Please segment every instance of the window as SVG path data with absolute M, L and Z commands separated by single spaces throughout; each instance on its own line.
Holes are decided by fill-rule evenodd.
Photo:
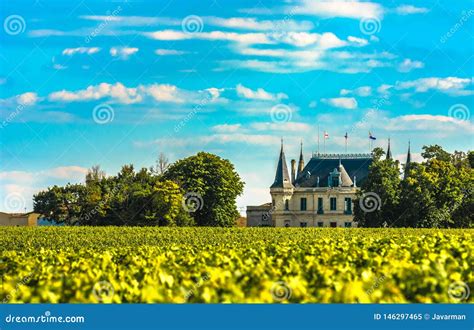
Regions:
M 307 199 L 305 198 L 301 198 L 300 201 L 300 207 L 301 211 L 306 211 L 307 209 Z
M 332 182 L 331 186 L 334 187 L 338 187 L 339 185 L 339 178 L 337 177 L 332 177 Z
M 331 197 L 330 200 L 330 209 L 331 211 L 335 211 L 337 208 L 337 199 L 335 197 Z
M 337 227 L 337 222 L 330 222 L 330 227 Z
M 345 214 L 352 214 L 352 202 L 351 198 L 346 197 L 345 199 L 344 208 Z
M 318 207 L 317 212 L 318 214 L 322 214 L 324 213 L 323 208 L 323 198 L 319 197 L 318 200 Z
M 318 227 L 323 227 L 324 223 L 323 222 L 319 222 L 317 223 Z
M 307 227 L 307 222 L 300 222 L 300 227 Z
M 352 227 L 352 223 L 350 222 L 346 222 L 344 223 L 346 228 L 348 228 Z
M 289 209 L 289 200 L 285 200 L 285 211 L 288 211 Z
M 266 212 L 262 214 L 262 220 L 263 222 L 267 222 L 270 218 L 270 214 Z
M 285 228 L 286 227 L 290 227 L 290 220 L 285 220 L 284 223 Z

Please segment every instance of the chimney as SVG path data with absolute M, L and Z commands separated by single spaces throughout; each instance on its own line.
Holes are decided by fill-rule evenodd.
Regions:
M 295 175 L 296 177 L 296 163 L 295 159 L 292 159 L 291 162 L 291 177 L 292 183 L 294 183 L 296 178 Z
M 353 186 L 356 187 L 357 187 L 356 182 L 356 176 L 354 176 L 353 182 Z

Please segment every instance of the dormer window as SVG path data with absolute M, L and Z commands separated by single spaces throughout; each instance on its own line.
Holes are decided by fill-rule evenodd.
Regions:
M 328 180 L 328 186 L 331 187 L 339 187 L 341 182 L 340 172 L 339 172 L 336 167 L 329 175 Z

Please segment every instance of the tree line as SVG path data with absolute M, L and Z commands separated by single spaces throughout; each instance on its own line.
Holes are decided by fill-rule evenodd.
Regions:
M 201 152 L 195 155 L 170 164 L 165 155 L 160 154 L 156 166 L 135 170 L 134 165 L 124 165 L 116 176 L 108 176 L 97 166 L 92 167 L 87 174 L 84 183 L 50 187 L 46 190 L 40 192 L 33 197 L 34 210 L 47 220 L 68 225 L 89 225 L 94 226 L 105 225 L 148 226 L 233 226 L 239 215 L 236 204 L 236 197 L 242 194 L 244 185 L 231 162 L 209 153 Z
M 373 161 L 369 168 L 368 178 L 363 184 L 354 205 L 355 220 L 360 227 L 397 227 L 474 228 L 474 152 L 467 153 L 456 151 L 452 154 L 445 151 L 439 145 L 423 146 L 423 161 L 419 163 L 411 162 L 404 169 L 404 175 L 401 176 L 399 161 L 384 158 L 384 151 L 379 148 L 373 150 Z M 368 203 L 376 206 L 369 208 L 363 205 Z

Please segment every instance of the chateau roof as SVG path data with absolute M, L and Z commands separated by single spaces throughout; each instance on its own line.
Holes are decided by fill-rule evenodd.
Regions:
M 283 149 L 283 142 L 282 142 L 280 154 L 276 172 L 274 183 L 272 184 L 270 188 L 289 188 L 293 187 L 292 183 L 289 176 L 285 156 Z
M 342 154 L 335 158 L 336 155 L 314 155 L 305 167 L 303 171 L 303 175 L 295 181 L 295 186 L 306 187 L 318 187 L 318 176 L 319 178 L 319 187 L 327 187 L 329 174 L 336 168 L 339 168 L 339 164 L 340 160 L 345 171 L 341 171 L 341 176 L 342 186 L 352 185 L 353 184 L 352 179 L 355 175 L 357 187 L 367 178 L 370 164 L 373 162 L 370 154 L 360 155 L 346 155 Z M 351 184 L 349 185 L 349 179 Z
M 341 174 L 341 186 L 344 187 L 351 187 L 353 184 L 353 182 L 345 169 L 344 165 L 341 164 L 338 169 Z

